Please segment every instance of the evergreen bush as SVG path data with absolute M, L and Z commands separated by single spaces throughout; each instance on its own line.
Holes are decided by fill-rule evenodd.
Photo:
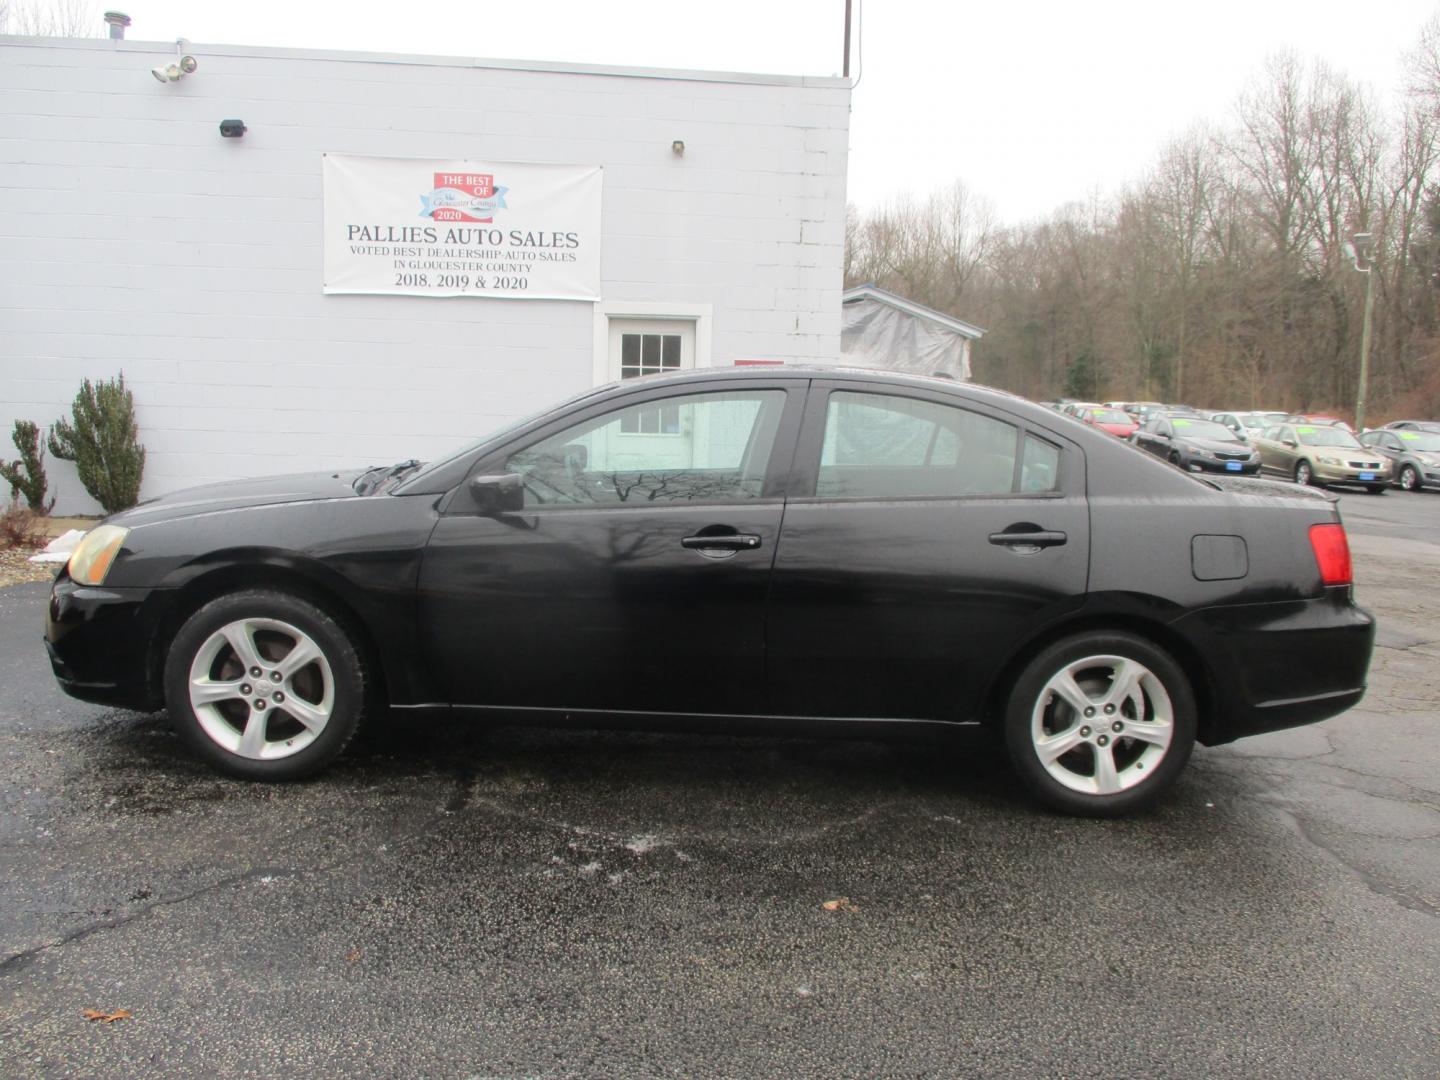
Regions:
M 40 514 L 48 514 L 55 504 L 53 498 L 46 502 L 48 482 L 44 466 L 44 452 L 40 445 L 40 431 L 38 425 L 30 421 L 17 419 L 14 423 L 12 441 L 21 455 L 20 459 L 9 463 L 0 462 L 0 477 L 10 484 L 13 500 L 23 495 L 30 510 Z
M 58 420 L 50 430 L 47 442 L 51 453 L 56 457 L 74 462 L 84 487 L 109 514 L 134 506 L 138 498 L 146 451 L 139 443 L 132 393 L 125 387 L 123 373 L 116 379 L 95 383 L 85 380 L 72 405 L 73 424 Z

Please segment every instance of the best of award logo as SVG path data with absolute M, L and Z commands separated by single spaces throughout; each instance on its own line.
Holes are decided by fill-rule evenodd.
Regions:
M 459 173 L 433 173 L 433 191 L 421 195 L 422 209 L 419 215 L 440 222 L 459 222 L 494 223 L 493 211 L 507 208 L 504 197 L 509 188 L 494 185 L 494 175 Z

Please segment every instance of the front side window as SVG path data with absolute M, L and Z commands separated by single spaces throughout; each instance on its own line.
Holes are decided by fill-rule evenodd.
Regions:
M 523 477 L 526 506 L 619 504 L 638 505 L 735 501 L 759 498 L 786 395 L 781 389 L 686 395 L 624 408 L 589 419 L 510 456 L 505 470 Z M 667 439 L 655 439 L 647 429 L 649 416 L 664 415 Z
M 898 396 L 838 391 L 829 396 L 816 491 L 816 496 L 835 498 L 886 498 L 1007 494 L 1014 491 L 1018 430 L 1014 425 L 961 408 Z M 1037 482 L 1041 463 L 1037 458 Z

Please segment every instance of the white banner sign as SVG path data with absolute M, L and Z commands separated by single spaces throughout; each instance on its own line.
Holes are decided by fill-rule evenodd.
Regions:
M 324 293 L 593 300 L 600 299 L 601 167 L 366 157 L 327 154 L 324 159 Z

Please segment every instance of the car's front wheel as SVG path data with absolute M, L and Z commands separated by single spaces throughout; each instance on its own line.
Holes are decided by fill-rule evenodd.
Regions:
M 1021 779 L 1034 795 L 1057 810 L 1084 816 L 1119 816 L 1153 802 L 1184 768 L 1195 742 L 1196 708 L 1193 693 L 1183 670 L 1167 653 L 1138 636 L 1118 631 L 1093 631 L 1067 638 L 1044 649 L 1027 665 L 1015 683 L 1004 717 L 1004 734 L 1008 755 Z
M 172 643 L 164 673 L 167 708 L 176 730 L 198 755 L 228 774 L 255 780 L 290 780 L 313 774 L 338 756 L 359 726 L 367 697 L 362 659 L 346 631 L 333 617 L 309 601 L 287 593 L 269 590 L 248 590 L 223 596 L 201 607 L 184 623 Z
M 1413 466 L 1407 464 L 1401 470 L 1399 477 L 1399 485 L 1403 490 L 1410 492 L 1418 490 L 1420 486 L 1420 477 L 1417 469 Z
M 1388 489 L 1386 485 L 1368 485 L 1366 489 L 1369 494 L 1376 495 L 1385 495 Z

